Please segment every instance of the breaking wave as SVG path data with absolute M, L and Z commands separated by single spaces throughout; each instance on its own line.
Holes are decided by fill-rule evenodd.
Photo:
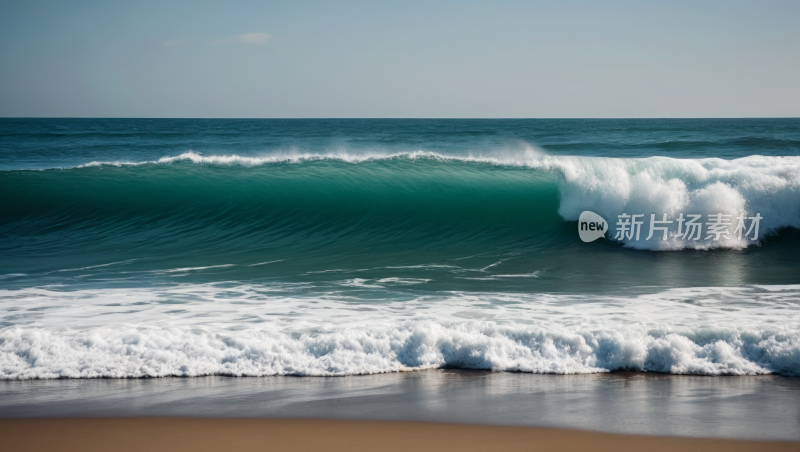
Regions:
M 274 154 L 263 158 L 228 155 L 204 156 L 191 152 L 150 162 L 93 163 L 72 169 L 0 172 L 0 187 L 8 196 L 7 206 L 0 215 L 0 229 L 7 234 L 25 236 L 80 230 L 83 238 L 102 241 L 119 230 L 156 231 L 172 237 L 177 231 L 165 231 L 179 221 L 208 243 L 225 241 L 221 230 L 237 232 L 236 236 L 274 240 L 302 232 L 324 242 L 343 235 L 412 241 L 465 239 L 490 240 L 511 234 L 517 241 L 521 234 L 546 234 L 559 228 L 556 223 L 576 221 L 583 210 L 592 210 L 608 220 L 613 238 L 618 214 L 644 214 L 643 237 L 647 235 L 650 213 L 675 220 L 679 214 L 700 214 L 705 222 L 709 214 L 730 214 L 729 238 L 690 240 L 677 237 L 677 225 L 673 224 L 666 240 L 621 240 L 628 247 L 656 250 L 745 248 L 784 228 L 800 228 L 800 157 L 774 157 L 754 156 L 733 160 L 709 159 L 568 157 L 548 155 L 532 147 L 524 151 L 486 156 L 453 156 L 424 152 L 393 154 Z M 762 216 L 758 241 L 737 240 L 733 231 L 736 217 L 742 214 Z M 574 241 L 577 235 L 572 233 L 560 239 Z
M 216 332 L 201 328 L 104 327 L 80 331 L 54 331 L 13 327 L 0 332 L 0 379 L 98 378 L 102 377 L 125 378 L 216 375 L 249 376 L 287 375 L 332 376 L 368 374 L 447 367 L 560 374 L 593 373 L 617 370 L 662 372 L 676 374 L 717 375 L 800 374 L 800 332 L 787 328 L 759 331 L 745 329 L 677 331 L 666 328 L 594 329 L 544 329 L 501 326 L 491 322 L 441 322 L 411 321 L 388 325 L 291 334 L 258 330 Z
M 593 373 L 619 370 L 704 375 L 753 375 L 773 373 L 800 376 L 799 286 L 765 286 L 676 289 L 635 297 L 510 293 L 465 292 L 377 302 L 332 295 L 283 293 L 278 286 L 215 284 L 189 284 L 171 288 L 97 289 L 64 292 L 44 289 L 2 290 L 0 300 L 9 309 L 2 320 L 8 326 L 0 330 L 0 379 L 198 376 L 205 375 L 259 376 L 276 375 L 340 376 L 416 370 L 447 367 L 560 374 Z

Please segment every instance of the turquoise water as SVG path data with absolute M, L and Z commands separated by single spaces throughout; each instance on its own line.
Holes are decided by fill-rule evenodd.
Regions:
M 702 374 L 800 374 L 800 119 L 710 120 L 190 120 L 0 119 L 0 378 L 195 375 L 347 375 L 445 366 L 552 373 L 598 372 L 619 369 Z M 763 216 L 757 240 L 720 240 L 679 238 L 674 224 L 666 240 L 612 240 L 618 214 L 667 214 L 672 220 L 680 213 Z M 605 239 L 586 244 L 578 238 L 578 215 L 586 209 L 601 214 L 613 228 Z

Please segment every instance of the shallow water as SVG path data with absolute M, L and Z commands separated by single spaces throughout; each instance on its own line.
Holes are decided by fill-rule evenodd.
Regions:
M 799 441 L 800 435 L 800 379 L 775 376 L 747 377 L 708 377 L 621 373 L 578 375 L 543 375 L 447 369 L 340 378 L 296 377 L 250 378 L 212 377 L 190 378 L 10 381 L 0 382 L 0 418 L 17 417 L 199 416 L 204 417 L 258 417 L 398 420 L 515 425 L 582 429 L 617 433 Z

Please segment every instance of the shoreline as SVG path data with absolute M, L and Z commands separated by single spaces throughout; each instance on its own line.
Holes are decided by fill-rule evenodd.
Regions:
M 570 375 L 549 375 L 468 370 L 438 369 L 422 371 L 349 377 L 267 377 L 259 378 L 213 377 L 124 379 L 0 381 L 0 419 L 160 418 L 251 419 L 325 419 L 351 421 L 360 420 L 508 426 L 563 429 L 639 435 L 767 441 L 800 441 L 800 378 L 769 375 L 749 377 L 713 377 L 663 374 L 613 373 Z
M 144 382 L 195 379 L 199 380 L 216 378 L 242 380 L 283 379 L 301 379 L 330 380 L 370 378 L 385 376 L 422 374 L 432 372 L 439 372 L 457 374 L 501 374 L 541 376 L 550 378 L 589 377 L 616 377 L 630 379 L 661 379 L 665 378 L 708 379 L 766 379 L 775 378 L 800 381 L 800 376 L 776 372 L 756 374 L 723 374 L 713 375 L 663 372 L 657 371 L 615 370 L 592 372 L 560 373 L 533 372 L 513 370 L 500 370 L 452 367 L 435 367 L 419 369 L 404 369 L 380 372 L 338 375 L 304 375 L 300 374 L 272 375 L 234 375 L 223 373 L 214 373 L 188 376 L 180 375 L 120 377 L 101 376 L 97 377 L 22 378 L 0 379 L 0 384 L 7 383 L 68 382 L 113 381 L 117 382 L 126 381 L 140 381 Z
M 621 448 L 655 451 L 693 450 L 734 452 L 756 450 L 797 451 L 800 447 L 797 441 L 761 441 L 631 435 L 548 428 L 389 421 L 371 421 L 312 419 L 217 419 L 155 417 L 135 418 L 86 418 L 10 419 L 0 420 L 0 437 L 7 450 L 26 451 L 60 450 L 86 452 L 112 450 L 119 452 L 149 450 L 191 451 L 248 450 L 343 451 L 351 452 L 381 450 L 405 452 L 409 450 L 434 451 L 493 450 L 516 451 L 583 450 L 617 451 Z

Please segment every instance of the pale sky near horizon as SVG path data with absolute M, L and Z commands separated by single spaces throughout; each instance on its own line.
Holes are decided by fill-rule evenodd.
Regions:
M 800 117 L 800 1 L 489 1 L 352 2 L 136 1 L 0 1 L 0 116 L 89 117 L 533 117 Z

